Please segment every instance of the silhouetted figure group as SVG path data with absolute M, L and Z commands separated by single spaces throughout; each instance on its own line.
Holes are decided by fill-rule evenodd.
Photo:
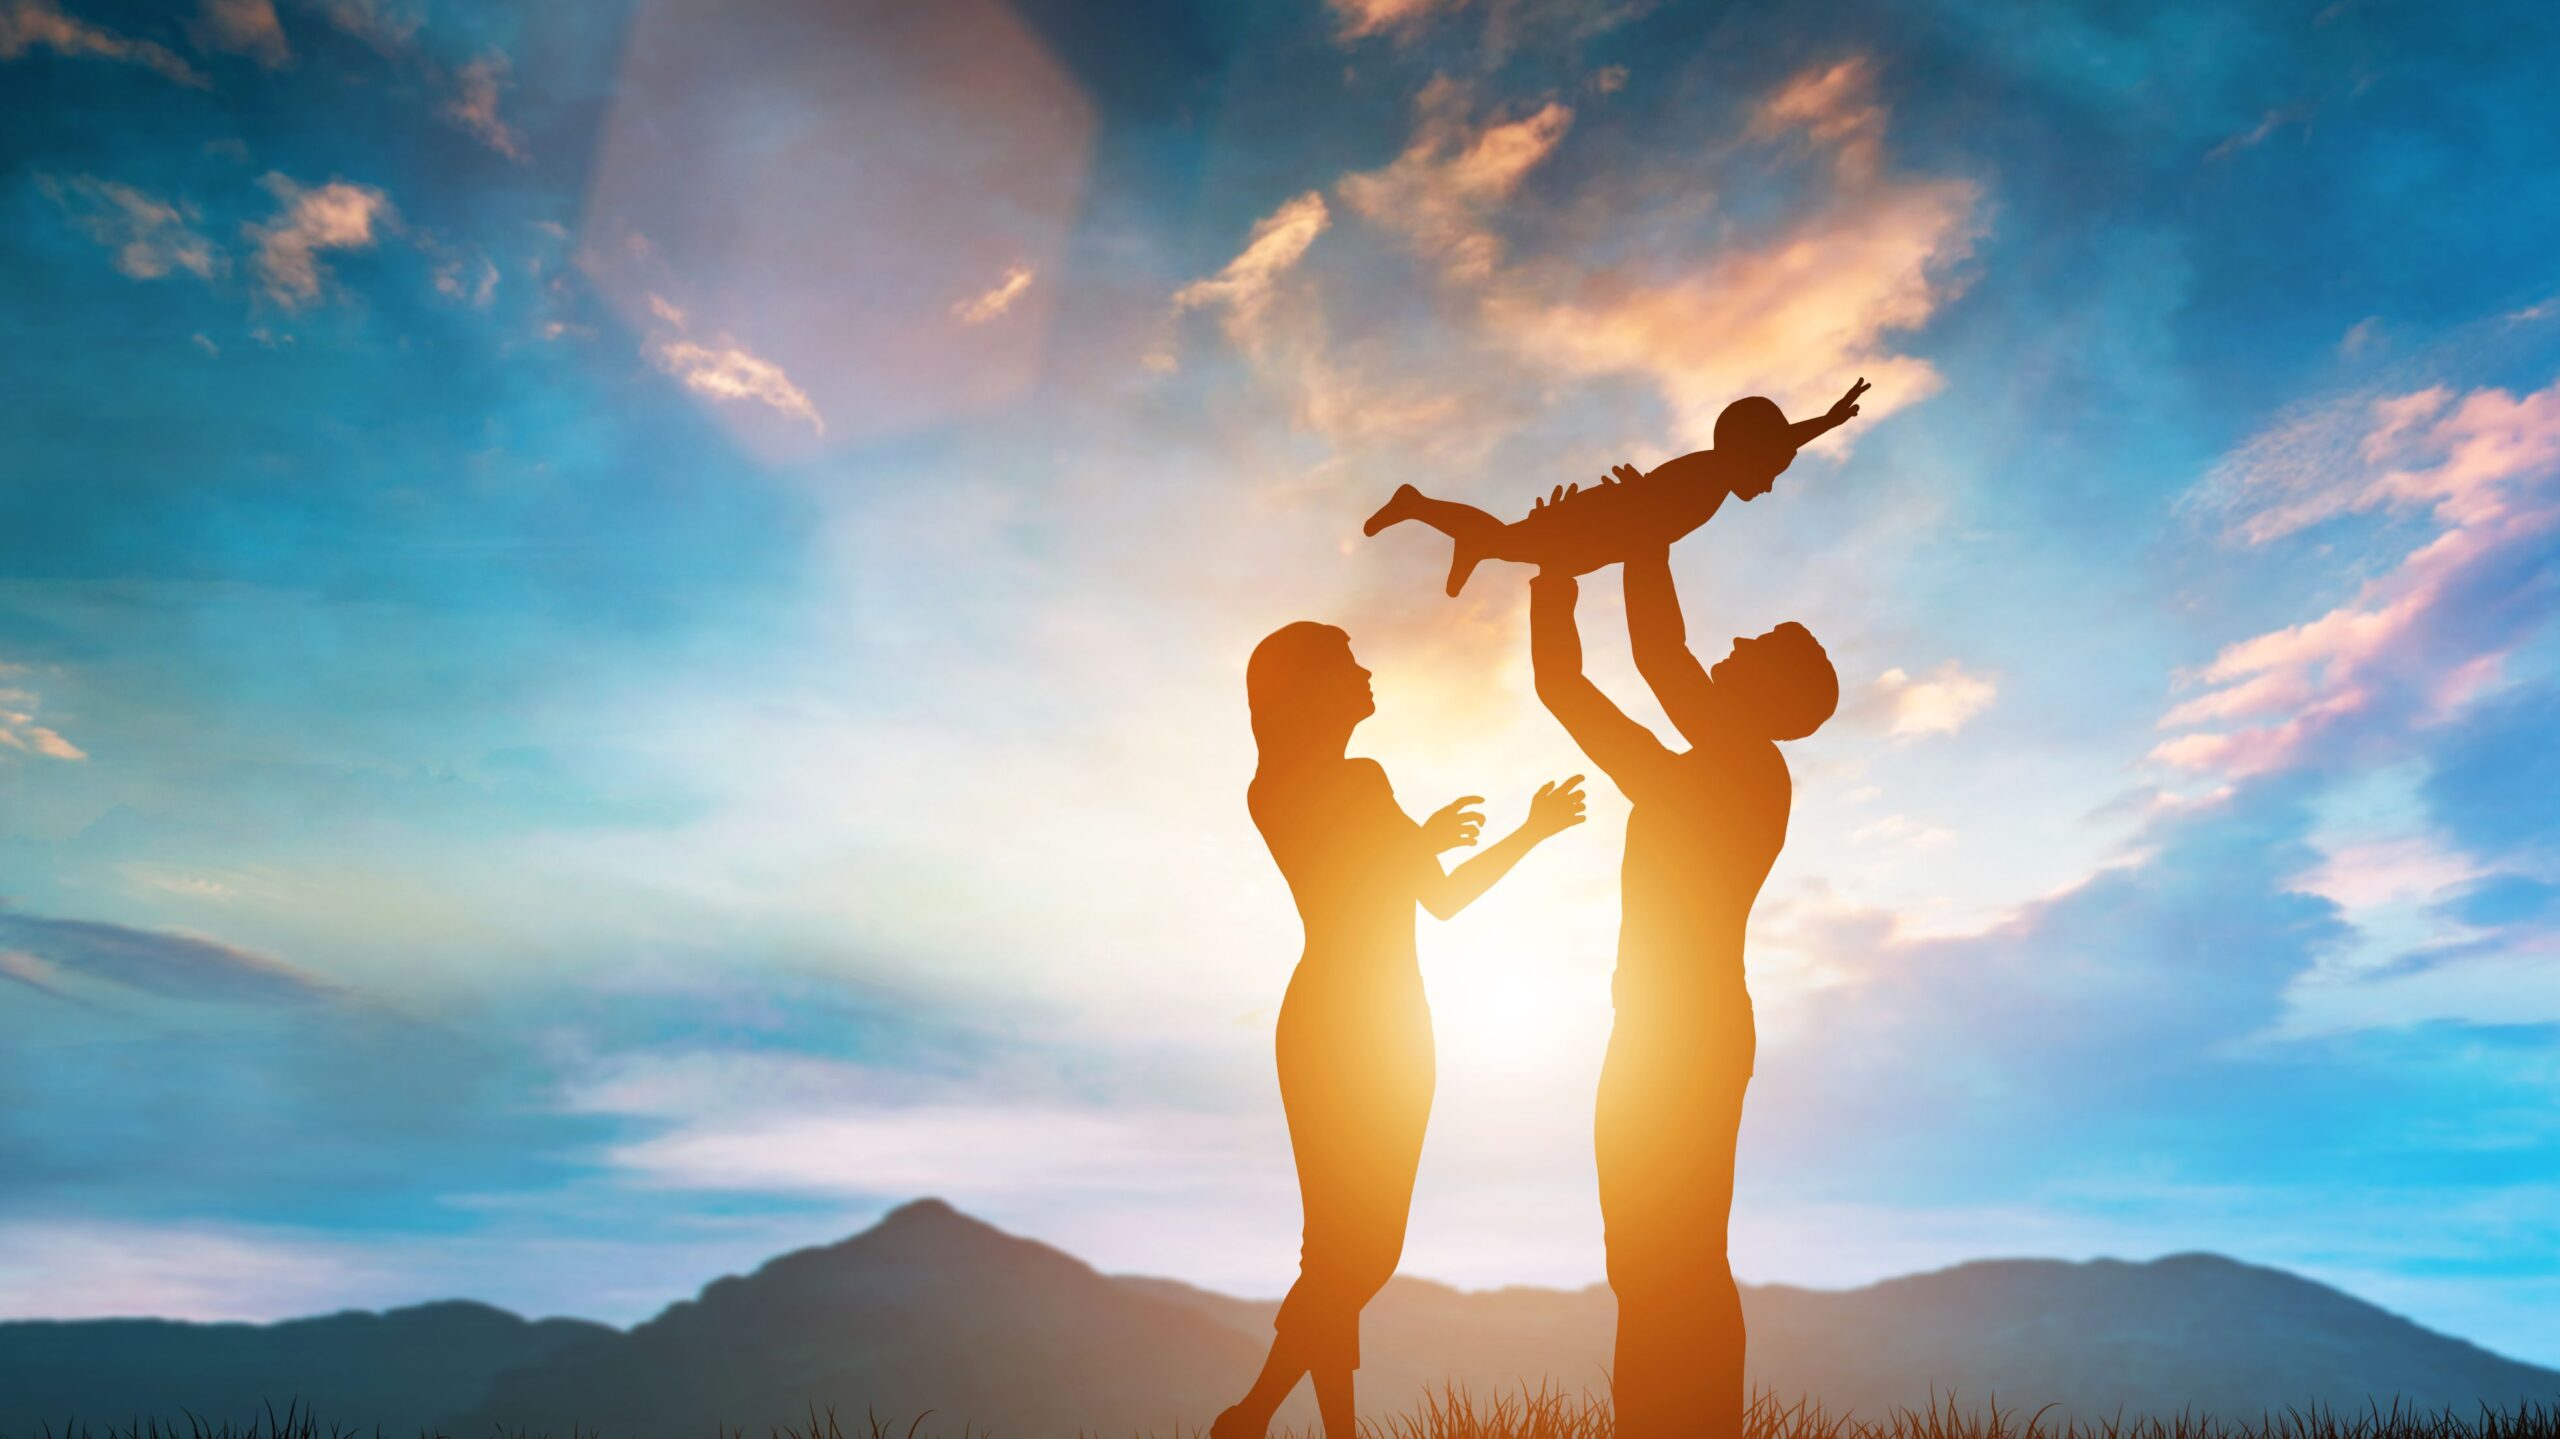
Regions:
M 1558 487 L 1517 523 L 1404 486 L 1366 523 L 1367 534 L 1416 519 L 1451 537 L 1450 595 L 1488 558 L 1530 564 L 1531 649 L 1537 696 L 1631 805 L 1622 870 L 1622 928 L 1612 992 L 1617 1014 L 1600 1080 L 1594 1132 L 1610 1283 L 1620 1305 L 1611 1390 L 1621 1439 L 1738 1435 L 1744 1408 L 1744 1324 L 1726 1249 L 1737 1138 L 1756 1040 L 1742 957 L 1748 913 L 1785 840 L 1793 787 L 1777 742 L 1810 736 L 1837 707 L 1838 680 L 1821 645 L 1797 623 L 1743 639 L 1710 668 L 1689 650 L 1667 547 L 1711 517 L 1728 494 L 1747 501 L 1767 492 L 1803 444 L 1857 414 L 1863 379 L 1822 417 L 1791 425 L 1768 399 L 1739 400 L 1718 417 L 1714 447 L 1641 473 L 1622 465 L 1592 489 Z M 1397 1267 L 1434 1086 L 1434 1043 L 1415 953 L 1413 905 L 1449 919 L 1487 890 L 1540 841 L 1582 821 L 1581 776 L 1539 787 L 1521 828 L 1450 872 L 1438 856 L 1474 844 L 1483 819 L 1466 796 L 1417 825 L 1403 813 L 1379 764 L 1345 754 L 1352 729 L 1375 710 L 1368 680 L 1341 629 L 1300 621 L 1264 638 L 1247 663 L 1247 690 L 1259 759 L 1247 806 L 1293 894 L 1306 937 L 1278 1019 L 1277 1064 L 1305 1213 L 1299 1277 L 1278 1312 L 1271 1350 L 1249 1393 L 1214 1422 L 1211 1439 L 1259 1439 L 1301 1376 L 1311 1377 L 1329 1439 L 1356 1436 L 1353 1375 L 1359 1363 L 1359 1314 Z M 1637 670 L 1687 745 L 1676 749 L 1619 710 L 1583 673 L 1575 576 L 1619 562 Z

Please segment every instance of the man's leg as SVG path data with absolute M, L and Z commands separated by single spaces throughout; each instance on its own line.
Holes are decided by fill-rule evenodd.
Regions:
M 1610 1281 L 1620 1305 L 1612 1386 L 1620 1439 L 1722 1439 L 1739 1434 L 1744 1402 L 1745 1328 L 1726 1246 L 1742 1095 L 1750 1072 L 1747 1048 L 1737 1057 L 1693 1034 L 1631 1034 L 1623 1025 L 1611 1040 L 1595 1125 Z

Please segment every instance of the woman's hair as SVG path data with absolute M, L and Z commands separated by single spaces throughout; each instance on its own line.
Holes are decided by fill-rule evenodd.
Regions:
M 1252 728 L 1258 747 L 1267 758 L 1276 743 L 1283 745 L 1306 728 L 1309 716 L 1310 676 L 1324 667 L 1340 665 L 1348 644 L 1348 634 L 1336 626 L 1301 620 L 1279 628 L 1258 643 L 1247 662 L 1246 687 Z
M 1790 740 L 1808 737 L 1832 716 L 1839 700 L 1839 683 L 1835 669 L 1818 640 L 1802 625 L 1792 621 L 1779 625 L 1771 635 L 1784 646 L 1773 657 L 1777 687 L 1765 710 L 1773 739 Z

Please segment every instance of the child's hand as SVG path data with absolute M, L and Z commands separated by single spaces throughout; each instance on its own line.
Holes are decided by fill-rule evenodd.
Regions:
M 1832 425 L 1842 424 L 1859 413 L 1860 408 L 1857 402 L 1862 394 L 1871 386 L 1861 377 L 1829 410 L 1826 417 Z
M 1422 826 L 1423 837 L 1434 855 L 1453 849 L 1474 846 L 1484 820 L 1483 814 L 1467 807 L 1483 803 L 1481 796 L 1466 796 L 1452 802 L 1433 814 Z
M 1580 787 L 1584 777 L 1578 774 L 1565 780 L 1542 785 L 1533 797 L 1525 827 L 1543 838 L 1584 822 L 1585 795 Z

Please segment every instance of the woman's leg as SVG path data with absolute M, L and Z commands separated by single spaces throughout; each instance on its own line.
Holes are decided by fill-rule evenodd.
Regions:
M 1314 1386 L 1326 1439 L 1359 1439 L 1354 1396 L 1356 1370 L 1349 1368 L 1321 1368 L 1313 1371 Z
M 1219 1416 L 1210 1429 L 1210 1439 L 1265 1439 L 1272 1417 L 1308 1369 L 1287 1335 L 1277 1335 L 1274 1340 L 1263 1367 L 1246 1396 Z

